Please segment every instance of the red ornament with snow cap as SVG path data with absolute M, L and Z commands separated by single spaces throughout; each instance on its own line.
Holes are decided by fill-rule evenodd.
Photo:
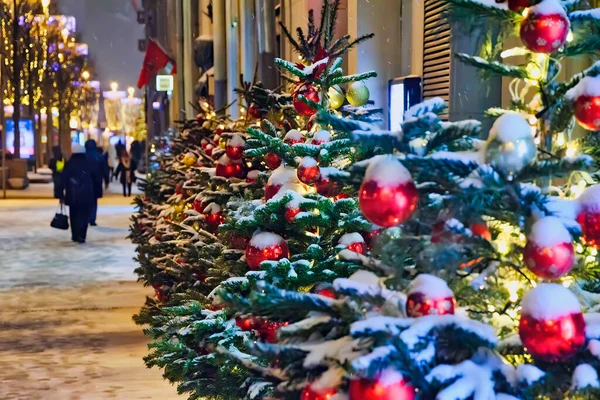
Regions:
M 570 290 L 559 284 L 542 284 L 531 290 L 523 297 L 521 317 L 519 325 L 519 335 L 524 346 L 534 359 L 549 362 L 558 362 L 563 361 L 574 355 L 582 348 L 586 341 L 585 330 L 585 323 L 578 299 Z
M 320 103 L 320 97 L 319 93 L 313 86 L 307 85 L 302 85 L 293 95 L 293 105 L 298 113 L 304 116 L 311 116 L 315 114 L 317 110 L 316 108 L 313 108 L 304 102 L 299 99 L 300 94 L 307 99 L 315 103 Z
M 260 268 L 260 264 L 264 261 L 277 261 L 284 258 L 288 258 L 290 254 L 286 241 L 280 236 L 274 233 L 268 232 L 261 232 L 254 235 L 250 241 L 245 253 L 246 257 L 246 261 L 251 270 L 256 270 Z
M 415 399 L 415 390 L 412 385 L 406 382 L 401 373 L 390 368 L 383 371 L 374 379 L 362 378 L 350 380 L 348 395 L 348 400 L 411 400 Z
M 574 102 L 574 115 L 578 123 L 585 129 L 592 131 L 596 131 L 600 130 L 600 76 L 595 77 L 587 76 L 580 80 L 576 86 L 567 92 L 566 97 Z
M 244 150 L 245 142 L 241 136 L 236 134 L 232 138 L 227 141 L 226 149 L 226 153 L 229 158 L 233 160 L 238 160 L 242 158 Z
M 211 232 L 215 232 L 219 226 L 225 221 L 225 217 L 222 212 L 221 207 L 216 203 L 210 203 L 204 210 L 204 219 L 207 226 L 207 230 Z
M 255 183 L 258 179 L 260 172 L 259 170 L 252 170 L 250 171 L 249 171 L 246 177 L 246 182 L 249 183 Z
M 221 177 L 230 178 L 237 178 L 241 179 L 244 178 L 244 169 L 241 160 L 231 160 L 225 153 L 218 161 L 216 165 L 216 175 Z
M 284 143 L 288 144 L 289 145 L 293 145 L 299 143 L 303 143 L 304 139 L 303 134 L 299 131 L 295 129 L 292 129 L 288 131 L 284 137 Z
M 314 135 L 311 144 L 316 145 L 320 145 L 324 143 L 330 142 L 332 138 L 332 136 L 330 132 L 326 130 L 318 130 Z
M 546 279 L 556 279 L 568 273 L 572 268 L 575 262 L 575 255 L 571 236 L 563 224 L 558 218 L 549 216 L 542 218 L 534 223 L 527 239 L 527 243 L 524 249 L 524 261 L 529 270 L 533 272 L 538 277 Z
M 329 389 L 325 388 L 325 389 L 316 388 L 313 384 L 310 384 L 304 388 L 301 394 L 300 400 L 330 400 L 337 393 L 337 389 Z
M 454 294 L 445 281 L 432 275 L 426 274 L 420 274 L 410 284 L 408 290 L 408 296 L 406 306 L 406 313 L 408 317 L 416 318 L 428 315 L 439 315 L 454 314 L 455 308 L 455 303 Z
M 277 154 L 273 153 L 266 153 L 264 159 L 265 159 L 265 163 L 269 169 L 274 170 L 278 168 L 282 163 L 281 159 Z
M 600 248 L 600 185 L 594 185 L 586 189 L 578 199 L 580 209 L 577 220 L 581 227 L 584 239 L 587 244 L 596 248 Z
M 529 11 L 527 15 L 521 23 L 520 34 L 521 39 L 525 46 L 533 52 L 542 53 L 553 53 L 560 49 L 566 41 L 569 31 L 570 25 L 569 20 L 564 9 L 558 0 L 543 0 L 542 2 L 528 9 Z
M 365 254 L 367 251 L 367 245 L 363 237 L 358 233 L 349 233 L 342 235 L 338 241 L 338 247 L 342 247 L 348 250 L 361 254 Z
M 375 156 L 367 168 L 364 179 L 359 190 L 359 203 L 361 211 L 366 218 L 370 222 L 385 228 L 396 226 L 410 217 L 416 209 L 418 201 L 418 193 L 409 171 L 393 156 L 389 155 Z
M 320 169 L 317 160 L 311 157 L 306 156 L 302 159 L 299 166 L 297 171 L 298 179 L 302 182 L 309 185 L 314 183 L 318 181 L 320 177 Z
M 280 166 L 271 175 L 265 187 L 265 200 L 269 200 L 283 190 L 292 190 L 297 192 L 300 194 L 305 194 L 306 190 L 302 183 L 298 179 L 296 172 L 292 167 Z

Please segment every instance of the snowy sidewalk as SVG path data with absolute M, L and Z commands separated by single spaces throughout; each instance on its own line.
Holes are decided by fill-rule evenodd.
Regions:
M 71 242 L 69 232 L 50 228 L 49 223 L 56 209 L 56 200 L 0 200 L 0 320 L 0 399 L 46 400 L 81 399 L 159 399 L 164 400 L 179 399 L 174 388 L 162 380 L 159 369 L 146 369 L 141 358 L 148 353 L 147 340 L 131 319 L 152 291 L 135 282 L 134 246 L 127 240 L 129 218 L 133 209 L 131 201 L 120 196 L 109 196 L 100 202 L 98 219 L 99 227 L 90 228 L 87 243 L 80 246 Z

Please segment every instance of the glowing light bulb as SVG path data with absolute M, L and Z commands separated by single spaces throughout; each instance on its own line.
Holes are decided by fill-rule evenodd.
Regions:
M 570 43 L 571 42 L 574 40 L 574 36 L 572 31 L 569 31 L 568 35 L 567 36 L 566 41 Z
M 572 157 L 576 156 L 578 151 L 576 147 L 574 146 L 569 146 L 566 151 L 566 156 L 568 157 Z
M 513 302 L 517 302 L 519 298 L 518 293 L 519 286 L 519 282 L 517 281 L 510 281 L 506 284 L 506 288 L 509 293 L 509 301 Z
M 596 249 L 594 248 L 593 247 L 590 251 L 590 253 L 592 256 L 596 256 L 598 253 Z
M 556 144 L 557 146 L 562 147 L 565 143 L 565 138 L 563 133 L 562 132 L 558 134 L 556 140 Z
M 82 77 L 84 80 L 88 80 L 90 78 L 90 74 L 89 71 L 85 70 L 82 73 Z
M 118 83 L 116 82 L 111 82 L 110 87 L 112 91 L 117 91 L 118 89 Z

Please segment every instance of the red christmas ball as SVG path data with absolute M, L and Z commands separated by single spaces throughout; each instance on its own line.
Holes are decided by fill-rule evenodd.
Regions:
M 575 255 L 571 236 L 560 220 L 555 217 L 544 217 L 534 223 L 526 244 L 523 255 L 526 266 L 538 277 L 546 279 L 556 279 L 566 274 L 571 270 L 575 263 Z
M 406 382 L 400 373 L 390 369 L 382 371 L 380 376 L 375 379 L 368 379 L 366 378 L 350 380 L 348 392 L 348 400 L 414 400 L 415 396 L 415 391 L 411 384 Z
M 312 184 L 318 181 L 320 177 L 320 169 L 318 163 L 314 158 L 310 157 L 304 157 L 301 162 L 298 168 L 297 173 L 298 179 L 302 182 L 306 184 Z
M 574 109 L 574 114 L 577 121 L 583 128 L 592 131 L 596 131 L 600 130 L 600 96 L 588 96 L 582 95 L 575 100 Z
M 205 214 L 205 221 L 209 229 L 209 231 L 214 232 L 218 227 L 220 225 L 225 221 L 225 216 L 220 212 L 215 212 L 217 213 Z
M 454 294 L 447 285 L 445 281 L 432 275 L 422 274 L 416 277 L 409 285 L 406 307 L 406 315 L 412 318 L 416 318 L 428 315 L 439 315 L 454 314 L 455 308 L 455 303 Z
M 568 289 L 558 284 L 542 284 L 528 292 L 524 297 L 522 303 L 522 312 L 519 327 L 519 334 L 522 344 L 535 359 L 550 362 L 558 362 L 566 360 L 582 348 L 586 341 L 585 330 L 585 322 L 580 309 L 581 307 L 575 295 Z
M 281 189 L 284 186 L 281 184 L 270 184 L 268 183 L 265 187 L 264 191 L 265 193 L 265 200 L 267 201 L 274 197 Z
M 478 237 L 480 237 L 488 241 L 491 241 L 492 239 L 491 233 L 486 223 L 484 222 L 478 222 L 470 224 L 470 229 L 473 234 L 473 236 Z
M 581 207 L 578 215 L 577 220 L 581 227 L 584 239 L 587 245 L 592 246 L 596 248 L 600 248 L 600 185 L 594 185 L 586 189 L 579 198 L 578 200 Z
M 240 179 L 244 178 L 244 169 L 241 160 L 231 160 L 227 155 L 223 155 L 218 161 L 216 165 L 216 175 L 227 178 L 236 178 Z
M 292 223 L 297 215 L 300 213 L 300 209 L 299 208 L 291 207 L 287 207 L 285 212 L 284 215 L 285 218 L 288 223 Z
M 367 245 L 365 242 L 363 237 L 358 233 L 351 233 L 342 235 L 338 242 L 338 246 L 343 247 L 351 251 L 361 254 L 365 254 L 367 251 Z
M 231 242 L 232 248 L 240 250 L 244 250 L 246 249 L 249 242 L 248 238 L 244 236 L 238 235 L 234 233 L 231 237 Z
M 254 235 L 250 241 L 246 251 L 246 261 L 250 269 L 255 270 L 260 269 L 260 264 L 264 261 L 277 261 L 283 258 L 289 258 L 290 254 L 286 241 L 279 235 L 269 232 L 261 232 Z
M 253 171 L 249 171 L 246 177 L 246 182 L 249 183 L 253 183 L 257 181 L 260 171 L 256 170 L 251 170 Z
M 324 167 L 320 169 L 320 178 L 315 182 L 315 186 L 318 193 L 323 196 L 328 197 L 334 197 L 340 194 L 344 186 L 338 181 L 331 179 L 329 175 L 332 169 L 331 167 Z
M 205 152 L 208 156 L 212 156 L 213 152 L 215 148 L 216 147 L 211 144 L 208 144 L 205 148 Z
M 215 135 L 219 135 L 219 137 L 215 136 L 215 143 L 218 143 L 220 139 L 220 135 L 224 132 L 225 128 L 224 126 L 220 125 L 214 130 Z
M 266 320 L 262 320 L 256 328 L 260 338 L 263 342 L 272 343 L 277 343 L 277 330 L 283 326 L 286 326 L 290 323 L 284 322 L 279 322 Z
M 311 385 L 307 385 L 303 390 L 301 394 L 300 400 L 329 400 L 337 393 L 337 389 L 316 389 Z
M 334 288 L 332 284 L 326 283 L 320 283 L 316 285 L 315 285 L 311 291 L 312 293 L 320 295 L 326 297 L 334 299 L 336 298 L 336 293 Z
M 316 145 L 320 145 L 324 143 L 330 142 L 332 138 L 332 136 L 330 132 L 326 130 L 320 130 L 315 133 L 311 142 L 311 144 Z
M 192 207 L 196 212 L 201 213 L 203 212 L 204 208 L 204 206 L 200 200 L 196 199 L 195 199 L 192 204 Z
M 252 103 L 248 108 L 248 115 L 255 119 L 259 119 L 262 118 L 263 114 L 262 110 L 260 108 L 257 103 Z
M 296 91 L 293 96 L 293 105 L 298 113 L 304 116 L 311 116 L 315 114 L 317 110 L 311 107 L 307 104 L 299 100 L 298 96 L 303 95 L 307 99 L 312 101 L 316 103 L 320 103 L 320 98 L 319 93 L 314 87 L 305 85 Z
M 293 145 L 297 143 L 302 143 L 304 140 L 303 134 L 299 131 L 295 129 L 290 129 L 286 134 L 284 138 L 284 143 L 288 144 L 289 145 Z
M 282 161 L 280 157 L 277 154 L 273 153 L 267 153 L 264 158 L 266 164 L 269 169 L 274 170 L 278 168 L 281 165 Z
M 237 326 L 243 331 L 249 331 L 255 329 L 257 325 L 257 320 L 255 317 L 247 316 L 239 316 L 237 317 L 236 318 L 236 326 Z
M 372 161 L 367 169 L 364 180 L 359 190 L 359 205 L 364 216 L 372 223 L 386 228 L 398 225 L 410 217 L 416 209 L 418 201 L 418 193 L 410 174 L 398 160 L 392 156 L 381 156 Z
M 523 8 L 526 8 L 531 6 L 530 0 L 508 0 L 508 3 L 509 9 L 513 11 L 517 11 Z
M 241 136 L 236 134 L 232 138 L 227 141 L 226 149 L 226 153 L 229 158 L 233 160 L 237 160 L 242 159 L 245 145 L 245 140 Z
M 555 52 L 563 46 L 567 38 L 570 26 L 568 18 L 559 2 L 556 2 L 555 10 L 550 13 L 545 12 L 543 13 L 539 12 L 537 6 L 530 8 L 530 11 L 522 22 L 520 30 L 520 36 L 522 41 L 527 48 L 533 52 L 542 53 L 551 53 Z M 549 0 L 547 0 L 542 3 L 549 3 Z
M 160 286 L 156 291 L 156 295 L 158 300 L 163 303 L 168 302 L 169 298 L 170 288 L 171 287 L 164 285 Z

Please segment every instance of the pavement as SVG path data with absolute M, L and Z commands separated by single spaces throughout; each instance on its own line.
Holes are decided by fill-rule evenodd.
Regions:
M 159 370 L 145 368 L 142 358 L 147 352 L 147 339 L 131 319 L 151 292 L 134 281 L 134 246 L 126 239 L 128 222 L 132 211 L 131 198 L 122 198 L 119 185 L 113 184 L 108 194 L 100 203 L 97 227 L 89 228 L 87 244 L 77 245 L 71 242 L 69 232 L 54 229 L 48 226 L 58 204 L 52 197 L 51 184 L 35 187 L 36 198 L 0 200 L 0 399 L 46 400 L 81 399 L 179 399 L 174 388 L 163 380 Z

